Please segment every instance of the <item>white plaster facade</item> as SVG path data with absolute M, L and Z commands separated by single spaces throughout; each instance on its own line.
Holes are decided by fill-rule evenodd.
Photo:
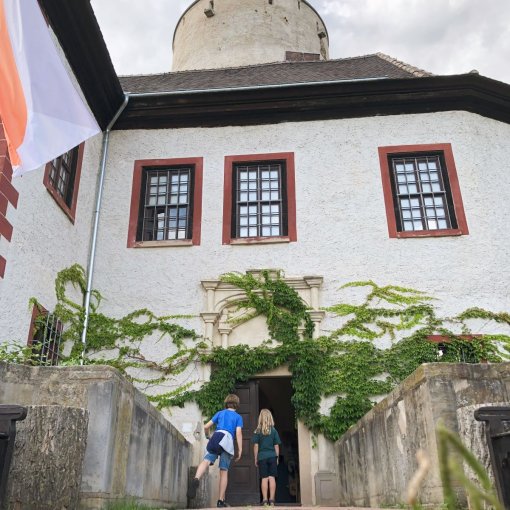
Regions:
M 303 297 L 316 310 L 340 301 L 337 287 L 352 280 L 370 279 L 382 284 L 394 283 L 421 289 L 437 297 L 439 310 L 450 315 L 474 305 L 497 311 L 510 309 L 508 283 L 510 271 L 509 225 L 506 216 L 510 186 L 507 176 L 510 157 L 510 125 L 465 112 L 451 112 L 290 123 L 244 127 L 120 131 L 112 133 L 101 215 L 94 286 L 105 296 L 101 311 L 117 317 L 144 306 L 159 314 L 195 314 L 189 324 L 219 346 L 243 343 L 243 328 L 250 328 L 250 338 L 266 339 L 264 325 L 259 318 L 232 331 L 222 316 L 225 304 L 237 291 L 217 281 L 222 273 L 260 268 L 279 268 L 297 284 Z M 14 182 L 21 195 L 18 210 L 9 210 L 9 219 L 14 226 L 13 241 L 7 247 L 8 267 L 4 281 L 0 281 L 0 331 L 2 340 L 26 340 L 30 316 L 27 300 L 33 295 L 50 309 L 55 303 L 53 284 L 57 271 L 76 262 L 86 266 L 100 147 L 99 137 L 86 143 L 75 226 L 71 224 L 44 188 L 41 172 L 34 172 Z M 426 144 L 451 142 L 470 234 L 458 237 L 389 239 L 377 148 L 381 146 Z M 224 157 L 233 154 L 265 154 L 291 151 L 295 155 L 297 243 L 222 245 Z M 134 160 L 181 158 L 204 157 L 203 207 L 200 246 L 126 248 Z M 170 418 L 190 441 L 196 441 L 201 416 L 196 405 L 173 411 Z M 319 470 L 334 470 L 334 460 L 327 442 L 320 438 L 317 449 L 309 449 L 301 456 L 312 475 Z M 144 348 L 150 356 L 168 356 L 168 344 L 149 341 Z M 183 376 L 198 383 L 208 378 L 208 367 L 194 367 Z M 301 482 L 308 485 L 309 503 L 315 502 L 313 478 Z M 312 440 L 303 426 L 299 425 L 300 443 Z M 319 276 L 311 286 L 306 275 Z
M 173 45 L 173 71 L 230 67 L 284 61 L 286 51 L 320 54 L 322 59 L 327 59 L 329 54 L 329 46 L 327 30 L 319 15 L 307 1 L 303 0 L 221 0 L 197 0 L 188 8 L 179 21 L 175 30 Z
M 7 208 L 7 219 L 13 226 L 13 235 L 10 244 L 0 237 L 0 249 L 8 261 L 4 280 L 0 280 L 0 341 L 17 341 L 26 342 L 28 337 L 31 312 L 28 304 L 31 297 L 37 298 L 42 305 L 50 311 L 56 305 L 55 288 L 55 275 L 62 269 L 76 263 L 87 266 L 92 218 L 94 208 L 101 141 L 101 134 L 86 142 L 84 152 L 83 167 L 78 194 L 76 216 L 74 225 L 69 219 L 47 190 L 43 183 L 44 168 L 28 173 L 21 177 L 14 178 L 13 184 L 19 192 L 18 209 Z

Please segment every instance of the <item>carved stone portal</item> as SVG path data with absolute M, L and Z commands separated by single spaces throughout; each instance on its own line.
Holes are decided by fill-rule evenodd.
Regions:
M 246 344 L 254 347 L 269 339 L 268 330 L 265 317 L 253 315 L 249 310 L 238 310 L 237 302 L 246 296 L 241 289 L 220 280 L 204 280 L 200 283 L 206 292 L 205 309 L 201 314 L 204 324 L 204 338 L 209 341 L 215 346 L 227 347 L 242 344 Z M 314 338 L 320 337 L 321 324 L 324 318 L 325 312 L 320 309 L 320 292 L 324 277 L 316 276 L 305 276 L 303 277 L 284 277 L 284 281 L 291 287 L 296 290 L 305 303 L 310 307 L 310 316 L 315 325 Z M 248 271 L 256 276 L 261 274 L 262 270 L 252 270 Z

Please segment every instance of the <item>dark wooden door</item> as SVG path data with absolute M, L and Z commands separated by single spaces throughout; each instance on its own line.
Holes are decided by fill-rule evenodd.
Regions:
M 257 470 L 254 463 L 253 448 L 251 444 L 251 439 L 257 424 L 258 416 L 258 381 L 250 381 L 247 383 L 236 386 L 236 393 L 240 399 L 240 407 L 237 412 L 243 417 L 243 450 L 241 459 L 237 462 L 232 462 L 229 472 L 228 489 L 227 487 L 226 500 L 232 506 L 241 506 L 253 504 L 258 504 L 260 500 L 259 483 Z M 236 456 L 237 454 L 237 443 L 236 445 Z

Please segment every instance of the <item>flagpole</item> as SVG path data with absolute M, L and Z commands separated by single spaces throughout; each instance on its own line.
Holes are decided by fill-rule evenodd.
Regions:
M 97 243 L 99 220 L 102 198 L 106 169 L 106 164 L 108 152 L 110 131 L 126 107 L 129 101 L 129 95 L 125 93 L 123 103 L 119 108 L 103 134 L 100 168 L 96 199 L 96 205 L 94 213 L 94 220 L 87 273 L 87 284 L 84 302 L 84 320 L 81 338 L 82 346 L 80 365 L 84 364 L 87 337 L 87 332 L 90 315 L 90 305 Z

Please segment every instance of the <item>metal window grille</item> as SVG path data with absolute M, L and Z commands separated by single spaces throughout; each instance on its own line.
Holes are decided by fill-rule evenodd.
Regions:
M 184 168 L 178 168 L 152 169 L 145 172 L 142 186 L 143 200 L 143 207 L 141 211 L 141 232 L 139 231 L 138 240 L 145 241 L 182 240 L 192 238 L 193 192 L 193 174 L 191 166 Z
M 392 186 L 394 194 L 394 201 L 398 231 L 421 231 L 457 228 L 452 199 L 447 173 L 443 158 L 440 154 L 399 157 L 390 157 L 390 167 L 392 171 Z
M 271 237 L 287 235 L 285 218 L 286 212 L 284 181 L 285 166 L 280 162 L 264 162 L 252 164 L 240 164 L 234 166 L 234 201 L 232 229 L 233 238 Z
M 68 207 L 71 207 L 77 163 L 78 153 L 79 146 L 60 156 L 52 161 L 49 173 L 49 182 L 52 187 L 63 199 Z
M 61 322 L 55 314 L 47 313 L 43 313 L 36 319 L 36 332 L 32 341 L 33 357 L 34 363 L 38 365 L 58 365 L 60 357 L 60 349 L 62 338 L 63 326 Z

